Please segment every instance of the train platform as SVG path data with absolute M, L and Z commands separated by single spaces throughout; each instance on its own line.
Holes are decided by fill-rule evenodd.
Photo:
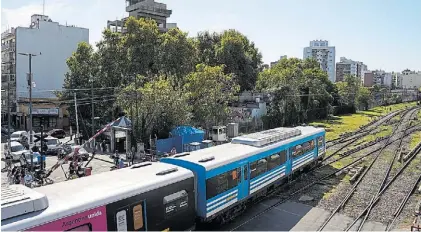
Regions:
M 329 217 L 330 213 L 329 211 L 319 208 L 296 202 L 287 202 L 279 206 L 252 220 L 245 224 L 242 224 L 250 218 L 276 202 L 276 199 L 270 199 L 256 205 L 249 209 L 245 213 L 232 223 L 221 229 L 228 230 L 236 228 L 236 231 L 317 231 L 324 221 Z M 337 214 L 324 229 L 324 231 L 343 231 L 353 220 L 352 218 L 341 214 Z M 362 229 L 364 231 L 385 231 L 386 226 L 381 223 L 368 221 L 365 224 Z M 358 230 L 356 225 L 350 230 L 353 231 Z

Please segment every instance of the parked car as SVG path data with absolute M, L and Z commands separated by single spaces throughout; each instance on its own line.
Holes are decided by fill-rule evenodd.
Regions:
M 28 132 L 24 131 L 16 131 L 11 134 L 11 141 L 18 142 L 22 143 L 23 144 L 27 142 L 28 136 Z
M 13 161 L 19 161 L 22 155 L 29 154 L 30 154 L 30 151 L 25 148 L 21 143 L 14 141 L 12 141 L 10 145 L 11 145 L 10 149 Z M 8 144 L 5 144 L 5 151 L 9 150 L 8 149 Z
M 62 149 L 61 146 L 62 143 L 61 142 L 59 139 L 49 136 L 45 138 L 45 144 L 47 147 L 46 155 L 57 155 L 60 149 Z M 40 141 L 36 143 L 36 146 L 41 147 L 41 143 Z
M 65 138 L 66 134 L 64 130 L 60 129 L 54 129 L 50 131 L 47 134 L 50 136 L 57 138 Z

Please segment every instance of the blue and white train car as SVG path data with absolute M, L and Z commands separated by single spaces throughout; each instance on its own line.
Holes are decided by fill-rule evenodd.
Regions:
M 204 221 L 210 221 L 216 218 L 224 220 L 244 208 L 245 203 L 280 183 L 289 175 L 310 165 L 323 158 L 325 151 L 325 130 L 321 128 L 309 127 L 278 128 L 233 138 L 231 143 L 224 144 L 188 153 L 179 154 L 173 157 L 161 159 L 161 162 L 171 163 L 191 170 L 195 173 L 196 185 L 196 207 L 197 215 Z

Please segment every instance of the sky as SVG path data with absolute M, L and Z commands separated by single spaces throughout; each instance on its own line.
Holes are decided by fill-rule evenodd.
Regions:
M 309 41 L 319 39 L 328 40 L 330 45 L 336 47 L 336 63 L 342 57 L 364 62 L 370 70 L 381 69 L 388 71 L 401 71 L 407 68 L 414 70 L 421 70 L 421 0 L 352 0 L 347 1 L 333 0 L 227 0 L 157 0 L 166 4 L 173 13 L 167 22 L 177 23 L 181 30 L 188 32 L 190 36 L 195 36 L 198 32 L 207 30 L 220 32 L 226 29 L 236 29 L 253 41 L 262 53 L 264 62 L 269 63 L 278 59 L 283 55 L 302 58 L 304 47 L 309 46 Z M 54 21 L 66 24 L 89 28 L 90 32 L 90 43 L 94 44 L 101 39 L 101 32 L 106 26 L 108 20 L 113 20 L 127 16 L 125 9 L 126 4 L 124 0 L 45 0 L 45 13 Z M 43 0 L 1 0 L 1 31 L 11 27 L 22 26 L 29 26 L 31 14 L 43 14 Z

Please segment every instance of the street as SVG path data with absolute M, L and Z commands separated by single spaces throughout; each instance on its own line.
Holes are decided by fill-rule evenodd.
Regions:
M 88 167 L 92 167 L 92 175 L 104 172 L 110 171 L 110 169 L 113 165 L 113 160 L 109 156 L 105 155 L 96 155 L 94 159 L 89 163 Z M 50 177 L 55 183 L 67 180 L 66 179 L 63 170 L 67 172 L 69 164 L 63 164 L 63 169 L 59 167 L 53 172 Z M 49 170 L 58 160 L 56 156 L 46 156 L 46 169 Z M 3 186 L 7 185 L 7 172 L 1 172 L 1 185 Z M 1 158 L 2 156 L 1 166 L 2 170 L 5 166 L 4 157 L 4 147 L 5 143 L 1 143 Z M 64 143 L 68 141 L 70 137 L 68 137 L 59 140 Z M 85 165 L 87 161 L 85 161 L 83 165 Z

